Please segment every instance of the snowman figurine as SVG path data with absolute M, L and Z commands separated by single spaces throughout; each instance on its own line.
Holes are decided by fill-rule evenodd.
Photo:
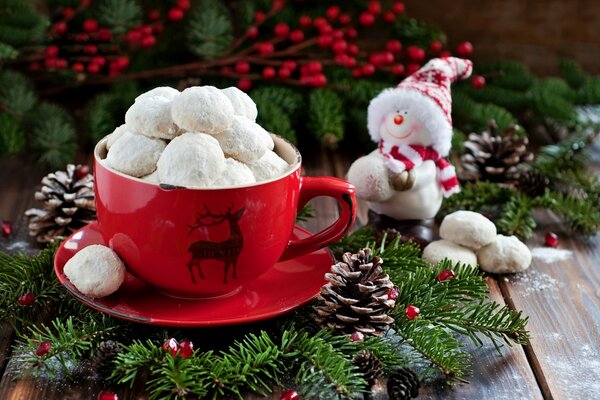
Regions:
M 446 159 L 451 147 L 452 129 L 450 84 L 456 80 L 469 77 L 472 70 L 472 62 L 463 59 L 449 57 L 433 59 L 394 88 L 385 89 L 370 102 L 368 109 L 368 128 L 371 138 L 378 143 L 378 148 L 371 153 L 356 160 L 348 170 L 348 180 L 356 186 L 357 197 L 367 201 L 369 209 L 377 214 L 397 220 L 420 220 L 433 218 L 439 210 L 443 198 L 458 192 L 459 187 L 454 168 Z

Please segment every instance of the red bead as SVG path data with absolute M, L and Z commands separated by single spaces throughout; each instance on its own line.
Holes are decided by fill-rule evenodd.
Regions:
M 83 48 L 83 52 L 87 54 L 95 54 L 97 53 L 97 49 L 96 45 L 92 44 L 85 44 Z
M 143 36 L 140 42 L 140 45 L 145 48 L 149 48 L 154 46 L 156 44 L 156 40 L 155 36 L 151 35 L 145 35 L 147 36 Z
M 283 392 L 281 396 L 280 395 L 280 400 L 300 400 L 300 398 L 298 392 L 294 390 L 288 390 L 284 392 Z
M 115 65 L 117 69 L 122 70 L 126 68 L 129 64 L 129 58 L 126 56 L 119 56 L 115 61 Z
M 52 347 L 51 343 L 47 341 L 43 341 L 45 342 L 41 342 L 38 346 L 35 353 L 38 357 L 42 357 L 50 352 L 50 351 Z
M 322 65 L 320 62 L 316 61 L 312 61 L 305 65 L 307 65 L 307 71 L 312 74 L 316 74 L 321 72 L 322 70 Z
M 269 66 L 267 67 L 265 67 L 262 72 L 262 76 L 266 79 L 271 79 L 275 77 L 276 75 L 276 71 L 273 67 Z
M 353 43 L 348 45 L 347 53 L 350 55 L 357 55 L 359 52 L 359 47 L 355 44 Z
M 413 320 L 420 315 L 420 309 L 417 307 L 413 305 L 409 305 L 406 309 L 405 311 L 406 315 L 409 320 Z
M 363 75 L 366 76 L 373 75 L 375 72 L 375 67 L 374 65 L 369 63 L 364 63 L 361 69 Z
M 460 43 L 459 43 L 456 49 L 457 54 L 462 57 L 468 57 L 472 55 L 473 51 L 473 47 L 471 43 L 467 41 L 464 42 Z
M 394 286 L 390 288 L 389 288 L 386 293 L 388 300 L 397 300 L 397 299 L 399 295 L 399 291 L 398 287 Z
M 373 14 L 377 14 L 381 12 L 382 8 L 381 9 L 381 4 L 379 1 L 373 0 L 371 2 L 370 0 L 367 6 L 368 11 Z
M 249 72 L 250 70 L 250 65 L 248 62 L 244 61 L 238 61 L 235 65 L 234 70 L 235 68 L 235 71 L 241 74 L 245 74 Z
M 406 67 L 406 74 L 409 75 L 410 75 L 417 71 L 421 68 L 421 65 L 417 63 L 408 63 Z
M 397 65 L 392 66 L 391 70 L 392 74 L 397 75 L 402 75 L 405 71 L 404 65 L 400 64 L 395 64 Z
M 308 15 L 304 15 L 299 18 L 299 25 L 302 27 L 307 28 L 311 26 L 312 25 L 312 21 L 311 17 L 307 16 Z
M 97 64 L 91 63 L 89 63 L 87 67 L 87 71 L 92 74 L 96 74 L 99 73 L 101 67 Z
M 358 34 L 357 30 L 353 28 L 347 28 L 345 31 L 345 35 L 348 39 L 352 40 L 357 38 Z
M 101 66 L 105 65 L 106 61 L 106 59 L 102 56 L 95 56 L 89 61 L 92 63 L 99 64 L 97 65 Z
M 55 34 L 61 35 L 67 32 L 68 28 L 67 23 L 63 21 L 59 21 L 54 24 L 52 29 Z
M 194 347 L 193 342 L 187 339 L 186 339 L 182 341 L 181 342 L 179 346 L 179 356 L 182 358 L 186 358 L 190 357 L 193 353 Z
M 112 33 L 110 29 L 106 28 L 100 28 L 97 32 L 96 37 L 101 41 L 110 41 L 112 37 Z
M 285 23 L 279 23 L 275 25 L 274 32 L 276 36 L 281 37 L 286 37 L 288 34 L 290 30 L 289 26 Z
M 347 42 L 343 40 L 339 39 L 339 40 L 334 41 L 331 48 L 334 53 L 343 53 L 346 51 L 347 47 Z
M 484 86 L 485 88 L 486 82 L 485 77 L 484 77 L 480 75 L 477 75 L 473 77 L 471 83 L 473 88 L 478 89 L 482 89 Z
M 287 79 L 290 78 L 291 74 L 292 73 L 290 69 L 284 67 L 280 67 L 282 68 L 279 68 L 278 73 L 279 78 L 283 79 Z
M 64 18 L 66 19 L 70 19 L 73 17 L 74 13 L 74 9 L 71 7 L 68 7 L 64 8 L 62 13 Z
M 394 13 L 390 11 L 388 11 L 383 14 L 383 20 L 388 23 L 392 23 L 394 22 L 396 17 Z
M 330 35 L 324 34 L 319 36 L 318 35 L 317 42 L 318 46 L 324 48 L 331 46 L 333 39 Z
M 291 60 L 286 60 L 282 63 L 282 67 L 287 69 L 291 71 L 295 70 L 297 68 L 297 64 L 295 61 Z
M 375 16 L 369 12 L 365 11 L 360 14 L 359 19 L 359 23 L 363 26 L 368 26 L 372 25 L 375 21 Z
M 438 53 L 442 50 L 443 46 L 442 42 L 438 40 L 434 40 L 430 43 L 429 47 L 432 52 L 437 53 Z
M 449 279 L 455 279 L 456 275 L 455 274 L 451 269 L 445 269 L 438 274 L 437 278 L 439 282 L 443 282 Z
M 97 400 L 119 400 L 119 398 L 117 394 L 113 392 L 105 391 L 103 391 L 99 393 L 97 397 Z
M 188 10 L 191 6 L 190 1 L 188 0 L 177 0 L 176 7 L 181 10 L 184 11 Z
M 247 36 L 252 39 L 257 37 L 259 33 L 259 31 L 257 27 L 255 26 L 251 26 L 247 31 Z
M 149 20 L 154 21 L 159 19 L 160 17 L 160 11 L 156 9 L 152 10 L 151 10 L 148 15 Z
M 417 46 L 413 45 L 406 47 L 406 53 L 409 58 L 414 61 L 419 62 L 423 61 L 425 58 L 425 51 L 421 48 Z
M 83 23 L 83 30 L 86 32 L 93 32 L 97 30 L 98 28 L 98 23 L 96 20 L 92 19 L 86 19 Z
M 55 67 L 58 69 L 66 69 L 68 66 L 68 62 L 66 59 L 62 58 L 57 58 L 55 63 Z
M 386 42 L 386 49 L 391 52 L 395 54 L 401 52 L 402 48 L 402 44 L 399 40 L 395 39 L 391 39 Z
M 238 81 L 237 86 L 239 89 L 246 92 L 251 90 L 252 86 L 252 82 L 250 79 L 246 78 L 243 78 Z
M 333 6 L 328 7 L 325 13 L 326 17 L 331 20 L 334 20 L 339 16 L 340 12 L 340 8 L 337 6 L 333 5 Z
M 268 55 L 274 52 L 274 47 L 273 43 L 269 42 L 263 42 L 258 44 L 258 50 L 260 54 L 264 55 Z
M 78 180 L 83 178 L 89 174 L 90 173 L 90 169 L 89 166 L 85 165 L 81 165 L 76 169 L 75 176 Z
M 55 57 L 58 55 L 59 51 L 59 47 L 55 45 L 51 45 L 46 48 L 45 53 L 46 57 Z
M 262 11 L 256 11 L 254 15 L 254 21 L 257 23 L 262 23 L 266 17 L 266 14 Z
M 442 51 L 441 51 L 439 55 L 440 58 L 444 58 L 451 57 L 452 55 L 450 51 L 446 50 Z
M 289 35 L 289 40 L 294 43 L 298 43 L 303 41 L 304 39 L 304 33 L 302 30 L 298 29 L 291 31 Z
M 546 246 L 555 248 L 559 246 L 559 241 L 558 237 L 555 233 L 551 232 L 549 232 L 545 234 L 544 241 Z
M 72 70 L 77 73 L 81 73 L 84 72 L 85 68 L 83 64 L 79 62 L 72 64 Z
M 396 14 L 400 14 L 404 13 L 405 9 L 405 7 L 404 3 L 400 2 L 394 2 L 392 6 L 392 12 L 394 12 Z
M 168 19 L 171 21 L 178 21 L 184 18 L 184 13 L 181 9 L 177 8 L 170 8 L 168 12 Z
M 361 332 L 355 332 L 350 335 L 350 340 L 354 342 L 359 342 L 364 340 L 364 334 Z
M 36 295 L 32 292 L 28 292 L 19 297 L 17 301 L 19 305 L 24 306 L 29 306 L 33 304 L 36 299 Z
M 352 20 L 351 16 L 348 13 L 344 13 L 340 15 L 338 20 L 340 24 L 345 25 L 349 24 Z
M 175 338 L 169 338 L 164 342 L 162 346 L 162 350 L 165 352 L 169 352 L 171 355 L 175 356 L 179 350 L 179 344 Z

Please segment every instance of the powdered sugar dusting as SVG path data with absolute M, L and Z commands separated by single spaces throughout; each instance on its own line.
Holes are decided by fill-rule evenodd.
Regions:
M 572 257 L 572 251 L 563 249 L 559 249 L 548 247 L 539 247 L 531 249 L 532 257 L 536 260 L 546 263 L 550 263 L 567 260 Z
M 516 275 L 511 281 L 527 287 L 521 292 L 525 297 L 526 296 L 544 291 L 557 291 L 563 284 L 549 275 L 535 270 L 530 270 L 525 273 Z
M 598 378 L 600 375 L 600 350 L 587 344 L 583 344 L 578 348 L 573 346 L 574 352 L 570 354 L 562 354 L 550 353 L 545 356 L 545 360 L 547 364 L 555 374 L 557 381 L 557 386 L 562 387 L 568 399 L 598 399 L 600 396 L 600 381 Z

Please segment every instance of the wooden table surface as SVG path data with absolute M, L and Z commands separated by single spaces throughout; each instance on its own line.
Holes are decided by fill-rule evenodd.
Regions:
M 429 385 L 421 390 L 420 399 L 600 399 L 600 236 L 589 238 L 569 236 L 552 215 L 543 213 L 539 217 L 542 222 L 536 235 L 527 242 L 530 248 L 543 247 L 543 233 L 550 230 L 557 232 L 560 238 L 560 248 L 566 250 L 564 260 L 557 261 L 534 258 L 532 266 L 525 274 L 488 277 L 492 299 L 522 311 L 530 317 L 528 327 L 532 338 L 528 345 L 504 348 L 500 357 L 490 344 L 480 348 L 470 348 L 474 364 L 470 384 L 461 384 L 449 387 L 441 383 Z M 0 251 L 13 251 L 36 252 L 37 246 L 26 236 L 27 226 L 22 212 L 34 205 L 33 194 L 44 172 L 40 167 L 16 158 L 0 159 L 0 218 L 12 221 L 15 234 L 8 238 L 0 237 Z M 103 388 L 102 382 L 69 383 L 27 379 L 15 380 L 12 375 L 11 348 L 14 336 L 5 323 L 0 328 L 0 399 L 94 399 Z M 317 150 L 304 164 L 305 175 L 331 175 L 343 177 L 350 163 L 339 153 Z M 305 224 L 312 231 L 330 224 L 337 217 L 337 207 L 333 200 L 318 198 L 313 200 L 318 216 Z M 142 399 L 147 398 L 142 384 L 131 390 L 117 392 L 121 399 Z M 600 172 L 600 147 L 596 143 L 591 168 Z

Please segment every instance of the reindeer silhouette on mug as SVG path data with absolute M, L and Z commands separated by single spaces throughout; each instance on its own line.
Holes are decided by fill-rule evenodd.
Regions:
M 219 260 L 224 263 L 224 283 L 227 283 L 228 272 L 231 265 L 232 267 L 232 277 L 237 280 L 236 268 L 237 260 L 243 245 L 243 236 L 239 226 L 239 221 L 245 210 L 244 207 L 233 213 L 231 206 L 226 212 L 219 214 L 213 214 L 205 207 L 206 213 L 198 213 L 194 225 L 187 225 L 190 229 L 190 233 L 199 228 L 217 225 L 226 221 L 228 222 L 230 231 L 229 238 L 221 242 L 203 241 L 192 242 L 188 249 L 191 254 L 192 258 L 187 264 L 193 284 L 197 283 L 194 274 L 194 266 L 197 270 L 200 278 L 204 279 L 201 267 L 201 262 L 208 259 Z

